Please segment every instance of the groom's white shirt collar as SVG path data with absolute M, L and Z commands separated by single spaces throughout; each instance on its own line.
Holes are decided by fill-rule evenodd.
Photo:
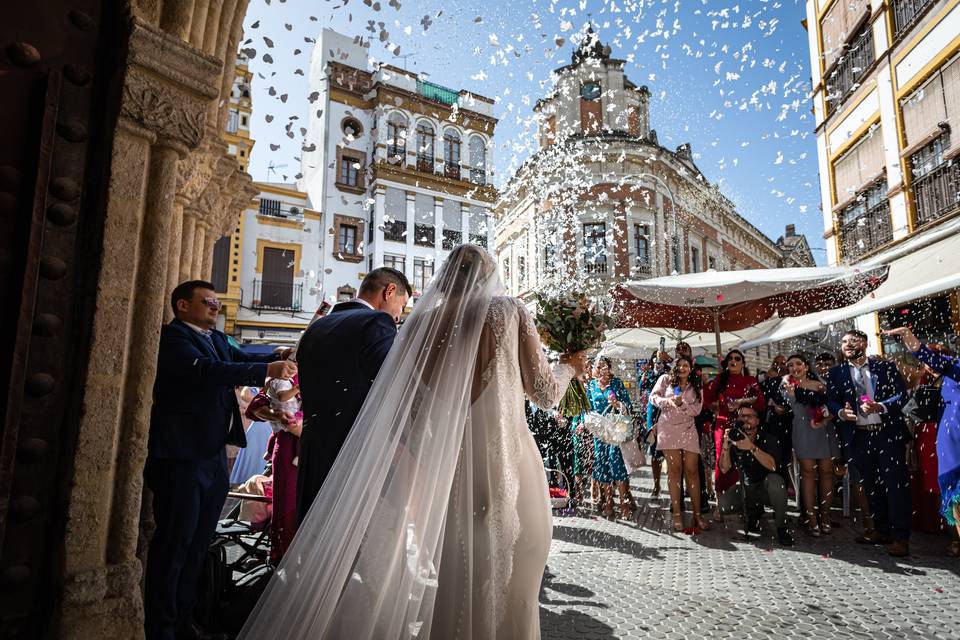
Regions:
M 356 302 L 360 303 L 364 305 L 372 310 L 376 310 L 370 303 L 363 299 L 359 298 L 355 298 L 350 301 L 352 302 Z

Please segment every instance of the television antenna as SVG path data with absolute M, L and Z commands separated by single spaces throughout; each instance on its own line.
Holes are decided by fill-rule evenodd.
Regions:
M 268 181 L 272 174 L 276 174 L 278 172 L 275 170 L 284 168 L 288 166 L 287 164 L 282 164 L 276 165 L 271 161 L 270 161 L 267 168 Z

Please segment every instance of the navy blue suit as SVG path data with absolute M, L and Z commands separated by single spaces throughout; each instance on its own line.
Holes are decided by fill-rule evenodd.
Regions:
M 157 374 L 155 382 L 145 479 L 152 493 L 156 529 L 149 549 L 145 586 L 146 633 L 148 639 L 174 640 L 177 626 L 187 623 L 196 600 L 200 574 L 228 489 L 225 444 L 245 446 L 246 442 L 234 388 L 238 386 L 263 384 L 271 355 L 250 356 L 231 346 L 223 333 L 214 330 L 208 339 L 181 321 L 175 320 L 161 328 Z
M 909 540 L 912 511 L 906 455 L 907 430 L 902 410 L 907 398 L 905 381 L 892 361 L 871 357 L 867 360 L 874 388 L 874 401 L 884 405 L 886 411 L 881 414 L 881 428 L 876 430 L 859 429 L 855 422 L 836 419 L 838 434 L 845 457 L 853 462 L 860 474 L 869 499 L 876 529 L 879 533 L 888 534 L 896 540 Z M 847 403 L 856 411 L 861 402 L 848 364 L 840 364 L 830 369 L 827 378 L 827 402 L 832 415 L 837 416 Z
M 397 335 L 397 328 L 389 314 L 371 309 L 359 301 L 349 301 L 335 305 L 330 314 L 312 323 L 301 339 L 296 350 L 304 420 L 300 443 L 297 490 L 298 522 L 302 522 L 328 474 Z

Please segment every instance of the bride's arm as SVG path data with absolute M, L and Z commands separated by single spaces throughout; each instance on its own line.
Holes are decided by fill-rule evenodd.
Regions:
M 551 366 L 543 351 L 542 345 L 533 320 L 526 308 L 521 303 L 517 302 L 519 318 L 518 329 L 518 356 L 523 388 L 528 397 L 539 407 L 546 409 L 555 406 L 563 395 L 575 372 L 572 366 L 565 364 L 558 364 Z

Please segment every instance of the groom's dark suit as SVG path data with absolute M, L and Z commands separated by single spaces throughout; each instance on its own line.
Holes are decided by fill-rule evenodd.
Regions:
M 304 422 L 300 443 L 297 490 L 298 522 L 302 522 L 329 472 L 397 335 L 397 330 L 391 315 L 370 308 L 361 302 L 354 300 L 337 304 L 327 316 L 313 323 L 300 340 L 297 355 Z

